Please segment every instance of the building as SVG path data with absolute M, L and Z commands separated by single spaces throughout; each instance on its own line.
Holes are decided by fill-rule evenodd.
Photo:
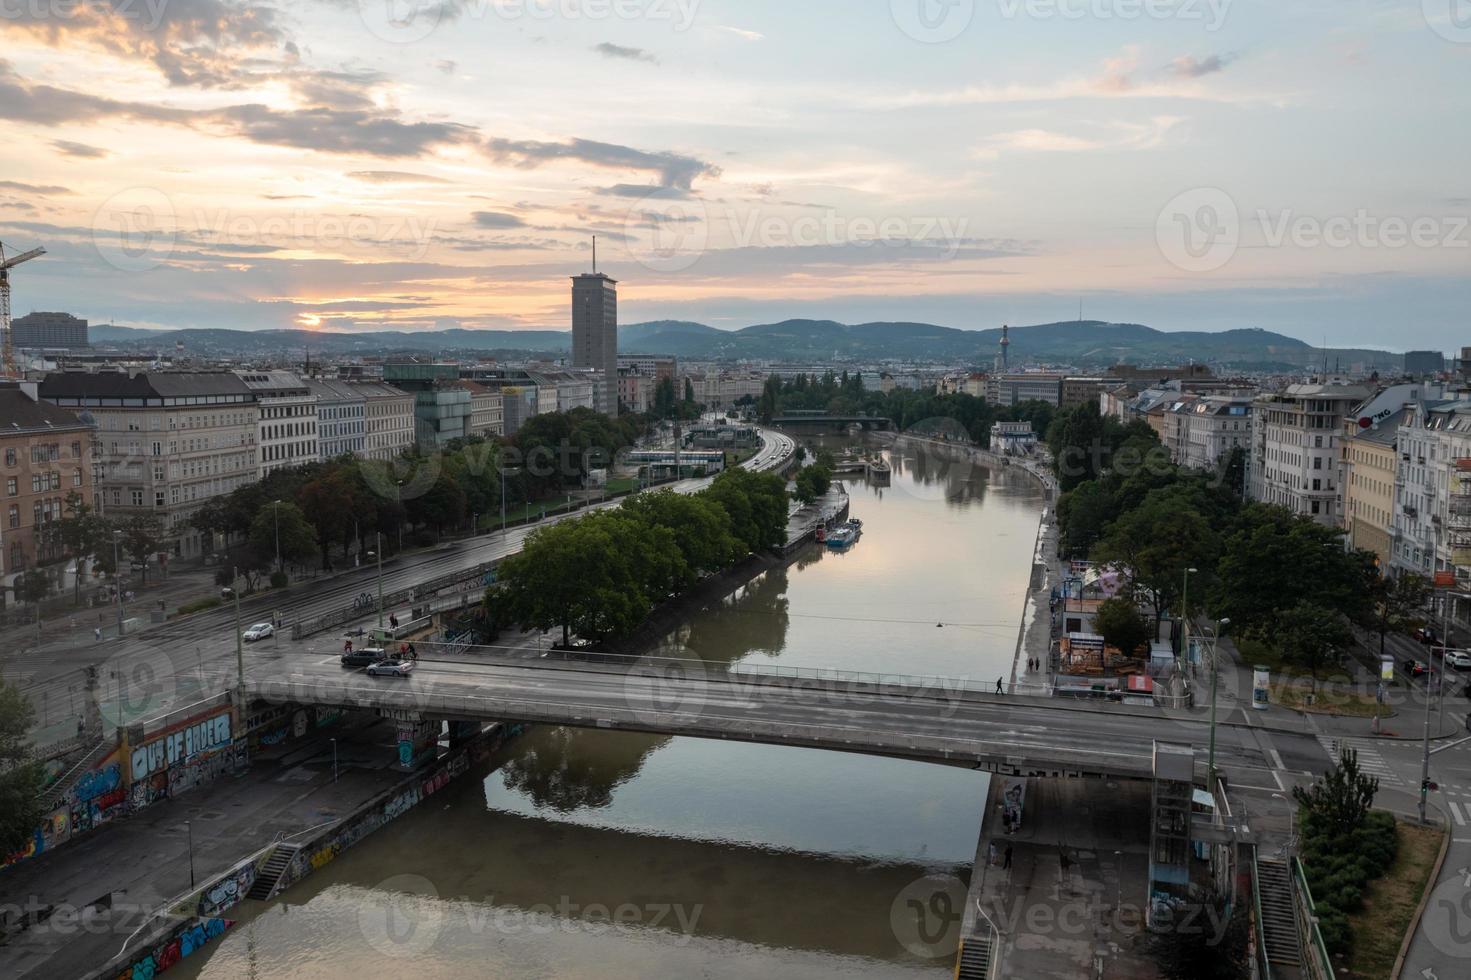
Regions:
M 574 368 L 592 369 L 600 375 L 600 404 L 595 407 L 608 415 L 617 415 L 616 394 L 618 390 L 617 315 L 616 281 L 605 275 L 594 272 L 572 277 L 572 363 Z
M 565 371 L 564 370 L 524 371 L 524 376 L 539 389 L 539 413 L 568 412 L 578 408 L 597 410 L 607 396 L 602 390 L 607 378 L 602 373 L 582 370 Z M 613 376 L 612 397 L 616 399 L 617 380 L 615 368 Z M 616 405 L 615 410 L 607 414 L 616 414 Z
M 1344 452 L 1344 520 L 1349 547 L 1375 552 L 1383 572 L 1388 573 L 1394 561 L 1394 520 L 1396 485 L 1399 457 L 1398 447 L 1401 429 L 1409 410 L 1402 409 L 1378 423 L 1362 428 L 1352 416 L 1346 420 Z
M 355 381 L 350 385 L 364 399 L 364 446 L 362 452 L 364 458 L 385 461 L 393 460 L 414 446 L 416 437 L 415 400 L 412 394 L 381 382 Z
M 998 421 L 992 424 L 990 432 L 990 451 L 1013 455 L 1023 455 L 1033 453 L 1038 441 L 1037 436 L 1033 430 L 1030 421 L 1014 422 Z
M 0 585 L 11 586 L 19 574 L 63 557 L 43 536 L 44 526 L 65 516 L 66 497 L 77 492 L 88 506 L 96 507 L 93 462 L 93 426 L 75 413 L 39 399 L 36 383 L 0 381 L 0 476 L 4 481 L 4 523 L 0 525 Z M 8 592 L 0 588 L 0 607 L 6 603 Z
M 1118 385 L 1117 379 L 1097 377 L 1064 377 L 1061 382 L 1060 395 L 1060 407 L 1065 411 L 1090 402 L 1097 402 L 1101 394 Z
M 712 372 L 707 373 L 701 378 L 692 378 L 696 400 L 709 409 L 722 409 L 730 407 L 743 398 L 759 399 L 764 389 L 765 377 L 757 373 L 739 372 Z M 682 390 L 676 396 L 682 397 Z
M 508 385 L 499 389 L 503 399 L 503 426 L 505 435 L 515 435 L 528 419 L 538 414 L 539 390 L 533 385 Z
M 1293 384 L 1284 391 L 1260 395 L 1253 405 L 1254 421 L 1250 467 L 1250 498 L 1283 507 L 1327 525 L 1340 526 L 1343 512 L 1340 460 L 1345 418 L 1370 397 L 1370 390 L 1359 385 Z
M 489 439 L 504 435 L 503 398 L 502 394 L 475 381 L 462 378 L 453 383 L 471 393 L 471 411 L 469 429 L 469 435 Z
M 618 398 L 624 410 L 637 414 L 644 414 L 652 410 L 654 391 L 656 380 L 652 375 L 644 374 L 636 366 L 625 366 L 620 357 L 620 365 L 618 373 Z
M 1168 403 L 1164 424 L 1165 434 L 1163 441 L 1170 452 L 1172 461 L 1179 465 L 1200 470 L 1218 470 L 1227 462 L 1235 449 L 1243 450 L 1249 469 L 1253 411 L 1253 397 L 1245 394 L 1234 396 L 1207 396 L 1181 395 L 1178 400 Z
M 1205 364 L 1191 364 L 1172 367 L 1164 366 L 1144 367 L 1128 364 L 1117 364 L 1106 370 L 1106 376 L 1124 382 L 1148 386 L 1168 381 L 1210 381 L 1215 379 L 1214 372 Z
M 39 396 L 46 401 L 90 418 L 95 423 L 97 496 L 106 515 L 117 519 L 140 514 L 156 517 L 173 555 L 190 556 L 202 553 L 205 542 L 189 520 L 205 503 L 259 479 L 258 446 L 261 422 L 254 392 L 233 372 L 80 373 L 51 373 L 39 385 Z
M 988 378 L 986 400 L 993 405 L 1012 406 L 1027 401 L 1042 401 L 1055 406 L 1060 405 L 1063 374 L 1038 372 L 996 374 Z
M 12 345 L 19 349 L 42 350 L 73 349 L 89 348 L 88 321 L 62 312 L 34 312 L 12 320 Z
M 318 462 L 320 457 L 317 406 L 316 396 L 305 381 L 292 372 L 281 370 L 235 372 L 255 397 L 258 410 L 258 462 L 260 479 L 278 469 Z
M 324 462 L 342 455 L 363 456 L 366 450 L 366 398 L 356 385 L 332 379 L 307 379 L 306 384 L 316 399 L 318 427 L 318 444 L 319 460 Z
M 664 355 L 618 354 L 617 364 L 620 369 L 630 368 L 636 370 L 643 377 L 652 379 L 653 384 L 666 379 L 672 383 L 678 374 L 678 363 L 676 357 Z
M 458 365 L 450 363 L 399 362 L 384 365 L 384 381 L 414 395 L 415 441 L 419 448 L 427 451 L 442 450 L 453 440 L 465 438 L 469 434 L 473 407 L 471 391 L 457 386 L 461 373 Z
M 1438 351 L 1408 351 L 1404 356 L 1404 372 L 1413 377 L 1429 375 L 1438 375 L 1447 369 L 1443 352 Z

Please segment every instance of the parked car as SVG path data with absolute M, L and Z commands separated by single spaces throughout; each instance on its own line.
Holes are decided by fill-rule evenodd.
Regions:
M 1471 652 L 1463 650 L 1449 650 L 1445 655 L 1445 661 L 1448 666 L 1460 670 L 1464 670 L 1471 669 Z
M 1421 643 L 1425 645 L 1435 645 L 1438 641 L 1437 635 L 1434 629 L 1430 627 L 1420 627 L 1415 632 L 1415 638 Z
M 386 651 L 380 647 L 366 647 L 342 655 L 340 659 L 343 667 L 370 667 L 386 659 Z
M 1417 660 L 1405 660 L 1402 665 L 1405 672 L 1412 677 L 1419 677 L 1428 673 L 1429 668 L 1425 663 Z
M 253 642 L 271 636 L 274 632 L 274 626 L 270 623 L 257 623 L 245 630 L 243 634 L 243 639 L 248 642 Z
M 395 660 L 383 660 L 366 668 L 366 673 L 371 676 L 384 676 L 407 677 L 415 666 L 414 662 L 407 660 Z

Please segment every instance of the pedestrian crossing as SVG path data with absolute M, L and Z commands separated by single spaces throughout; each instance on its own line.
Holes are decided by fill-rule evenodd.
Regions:
M 1406 783 L 1403 778 L 1394 771 L 1378 750 L 1374 739 L 1334 737 L 1319 735 L 1318 740 L 1324 749 L 1335 762 L 1341 759 L 1342 749 L 1350 748 L 1356 751 L 1360 770 L 1366 774 L 1378 778 L 1381 786 L 1405 787 Z

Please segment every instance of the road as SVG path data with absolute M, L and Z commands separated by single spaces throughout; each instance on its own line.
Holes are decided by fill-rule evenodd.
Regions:
M 135 722 L 204 697 L 234 683 L 237 675 L 234 636 L 236 611 L 227 605 L 124 637 L 78 648 L 29 650 L 5 657 L 6 677 L 20 684 L 38 712 L 37 742 L 44 743 L 72 736 L 84 702 L 84 667 L 99 664 L 105 714 L 110 721 Z M 520 551 L 527 536 L 570 515 L 561 515 L 528 525 L 494 532 L 386 561 L 382 570 L 382 591 L 388 594 L 455 571 L 465 571 Z M 239 617 L 244 627 L 280 613 L 285 624 L 346 607 L 361 593 L 378 594 L 378 570 L 366 565 L 286 594 L 250 597 L 241 601 Z M 782 464 L 796 448 L 792 439 L 782 433 L 762 429 L 762 448 L 741 466 L 760 472 Z M 270 662 L 290 646 L 280 635 L 245 647 L 246 666 Z M 674 492 L 693 493 L 709 484 L 710 477 L 667 484 Z M 614 498 L 573 513 L 619 506 L 622 500 Z

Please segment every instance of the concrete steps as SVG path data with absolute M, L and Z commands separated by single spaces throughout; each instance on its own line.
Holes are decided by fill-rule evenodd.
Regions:
M 1286 862 L 1262 860 L 1257 863 L 1259 893 L 1263 920 L 1263 936 L 1268 962 L 1275 966 L 1301 968 L 1301 955 L 1290 869 Z
M 250 899 L 264 901 L 271 897 L 277 884 L 293 858 L 300 851 L 300 845 L 283 843 L 275 848 L 257 876 L 246 897 Z
M 956 980 L 990 980 L 993 957 L 992 940 L 980 937 L 971 937 L 963 942 L 960 952 L 955 976 Z
M 116 744 L 110 737 L 103 739 L 94 746 L 52 784 L 39 795 L 44 813 L 48 814 L 62 806 L 67 796 L 85 774 L 90 771 L 116 748 Z

